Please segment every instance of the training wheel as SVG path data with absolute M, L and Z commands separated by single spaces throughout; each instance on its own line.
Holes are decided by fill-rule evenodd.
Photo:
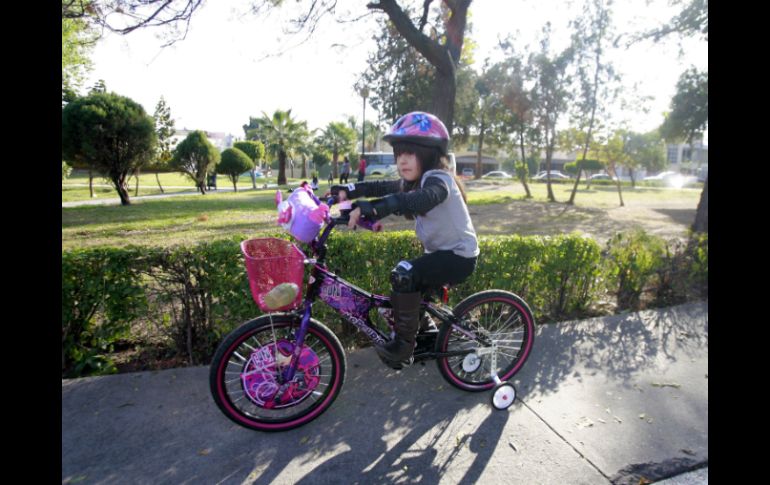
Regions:
M 516 391 L 514 385 L 504 382 L 499 384 L 494 388 L 491 399 L 493 407 L 498 410 L 504 410 L 510 407 L 514 402 L 516 395 Z

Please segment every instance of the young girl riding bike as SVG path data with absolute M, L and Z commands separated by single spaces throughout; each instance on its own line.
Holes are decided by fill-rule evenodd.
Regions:
M 445 125 L 434 115 L 422 112 L 412 112 L 400 117 L 383 138 L 392 145 L 400 178 L 394 181 L 375 181 L 333 186 L 330 192 L 341 201 L 363 197 L 379 197 L 373 200 L 360 200 L 352 204 L 349 227 L 354 228 L 362 215 L 371 220 L 379 220 L 391 214 L 402 215 L 415 220 L 416 235 L 422 243 L 425 253 L 419 258 L 399 262 L 391 272 L 392 302 L 396 338 L 388 344 L 375 347 L 382 360 L 394 369 L 401 369 L 404 363 L 408 363 L 415 345 L 415 337 L 420 324 L 420 305 L 423 291 L 446 284 L 457 284 L 466 280 L 473 272 L 479 252 L 477 237 L 468 211 L 461 183 L 447 171 L 447 151 L 449 135 Z

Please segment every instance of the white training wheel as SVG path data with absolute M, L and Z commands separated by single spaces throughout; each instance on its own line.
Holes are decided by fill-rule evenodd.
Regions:
M 513 385 L 505 382 L 499 384 L 494 388 L 491 401 L 494 408 L 498 410 L 504 410 L 510 407 L 514 402 L 516 395 L 516 391 Z

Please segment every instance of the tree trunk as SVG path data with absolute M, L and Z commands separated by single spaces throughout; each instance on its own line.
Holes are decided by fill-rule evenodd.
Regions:
M 206 186 L 204 181 L 198 181 L 198 188 L 203 196 L 204 195 L 206 194 Z
M 338 180 L 338 157 L 339 155 L 336 149 L 333 153 L 332 169 L 332 173 L 334 180 Z
M 138 166 L 135 173 L 136 182 L 135 195 L 136 196 L 140 195 L 139 194 L 139 181 L 140 169 Z
M 547 181 L 547 190 L 548 200 L 551 202 L 557 202 L 552 189 L 550 171 L 551 173 L 552 163 L 553 148 L 552 143 L 547 141 L 548 143 L 546 147 L 546 169 L 547 173 L 546 177 Z M 555 137 L 555 133 L 550 136 L 552 141 Z
M 93 178 L 92 169 L 89 168 L 89 183 L 90 197 L 92 198 L 96 197 L 95 196 L 93 188 Z
M 456 82 L 454 66 L 453 65 L 450 73 L 442 73 L 437 67 L 436 74 L 436 80 L 433 89 L 432 110 L 434 115 L 438 117 L 445 125 L 449 133 L 452 134 L 453 124 L 454 108 L 456 92 Z
M 277 182 L 278 186 L 287 184 L 286 175 L 286 162 L 287 154 L 282 149 L 279 153 L 279 172 Z
M 608 167 L 611 171 L 610 176 L 615 178 L 616 188 L 617 186 L 619 196 L 620 204 L 621 208 L 622 207 L 624 206 L 624 202 L 622 196 L 622 191 L 621 186 L 620 179 L 617 174 L 614 164 L 612 164 Z
M 233 183 L 234 191 L 235 192 L 237 193 L 238 192 L 237 187 L 237 175 L 233 177 L 231 179 Z
M 256 180 L 256 165 L 255 168 L 250 171 L 251 180 L 252 180 L 253 189 L 255 190 L 257 189 Z
M 484 124 L 485 122 L 483 114 L 482 115 L 479 138 L 479 143 L 477 152 L 476 173 L 474 179 L 480 179 L 482 174 L 482 154 L 484 134 L 485 128 Z
M 302 158 L 302 165 L 301 178 L 306 179 L 307 177 L 307 160 L 306 156 L 303 155 Z
M 113 178 L 112 181 L 115 186 L 121 201 L 121 205 L 126 206 L 131 204 L 129 194 L 125 184 L 125 180 L 121 180 L 120 178 Z
M 160 173 L 156 172 L 156 180 L 160 189 L 160 190 L 162 194 L 166 192 L 164 190 L 159 179 L 159 174 Z
M 704 186 L 696 212 L 696 217 L 692 229 L 695 232 L 699 232 L 708 233 L 708 175 L 705 181 Z
M 290 168 L 291 177 L 294 178 L 294 161 L 292 158 L 289 162 Z
M 520 146 L 522 158 L 522 163 L 526 169 L 527 164 L 524 143 L 523 126 L 520 132 Z M 532 198 L 526 179 L 528 171 L 522 171 L 521 180 L 525 190 L 526 194 L 526 198 Z

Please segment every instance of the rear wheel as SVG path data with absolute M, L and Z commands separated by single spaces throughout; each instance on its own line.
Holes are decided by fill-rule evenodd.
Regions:
M 291 361 L 296 345 L 294 334 L 300 323 L 300 316 L 280 314 L 263 316 L 245 323 L 229 335 L 217 349 L 210 368 L 210 389 L 216 404 L 227 417 L 241 426 L 262 431 L 282 431 L 300 426 L 314 419 L 328 409 L 340 392 L 344 379 L 346 364 L 344 353 L 339 340 L 326 326 L 314 320 L 310 321 L 294 378 L 288 382 L 283 382 L 282 373 Z
M 477 340 L 471 338 L 448 323 L 442 325 L 438 337 L 438 352 L 445 352 L 465 350 L 471 351 L 464 355 L 436 359 L 438 368 L 444 378 L 455 387 L 468 391 L 482 391 L 491 389 L 496 386 L 492 374 L 493 360 L 496 360 L 495 373 L 501 381 L 510 380 L 521 368 L 530 354 L 534 340 L 535 329 L 533 316 L 526 302 L 513 293 L 499 290 L 491 290 L 474 294 L 462 301 L 454 308 L 453 313 L 471 331 L 488 340 L 493 346 L 484 346 Z

